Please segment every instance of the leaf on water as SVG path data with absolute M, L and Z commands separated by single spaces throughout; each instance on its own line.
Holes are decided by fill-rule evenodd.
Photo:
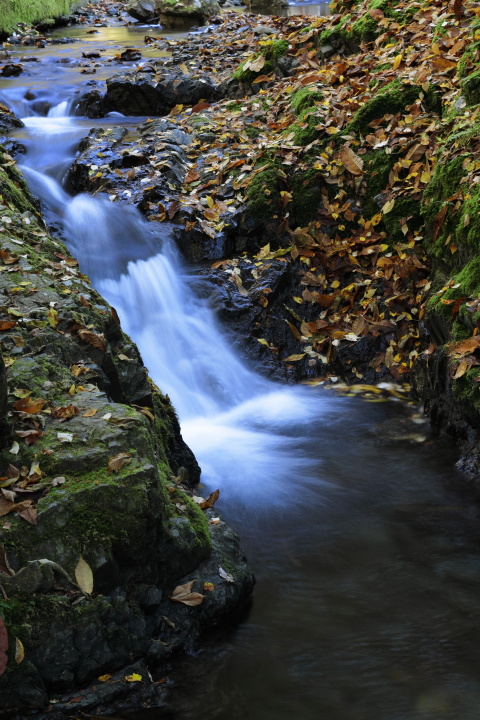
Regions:
M 15 639 L 15 661 L 18 665 L 19 664 L 23 661 L 25 657 L 25 653 L 23 644 L 20 639 L 17 637 Z
M 42 398 L 34 399 L 30 397 L 25 397 L 15 402 L 13 406 L 16 410 L 30 414 L 36 414 L 42 410 L 46 403 L 46 400 Z
M 75 569 L 75 574 L 76 582 L 83 592 L 87 594 L 91 594 L 93 590 L 93 575 L 92 571 L 90 567 L 81 556 Z
M 203 602 L 204 596 L 201 594 L 196 592 L 192 592 L 192 590 L 195 580 L 193 580 L 185 584 L 175 587 L 170 598 L 170 600 L 184 604 L 188 606 L 195 606 L 199 605 Z
M 98 334 L 86 328 L 80 328 L 78 331 L 78 335 L 81 340 L 104 352 L 106 351 L 107 345 L 103 334 Z
M 218 489 L 217 489 L 208 496 L 200 505 L 200 509 L 205 509 L 213 507 L 218 499 L 220 494 L 220 490 Z
M 8 633 L 6 627 L 2 618 L 0 616 L 0 676 L 4 674 L 7 664 L 8 660 L 7 651 L 9 646 L 8 641 Z
M 236 582 L 235 581 L 232 575 L 228 573 L 221 567 L 219 567 L 219 576 L 227 582 L 232 583 Z
M 119 470 L 123 467 L 131 462 L 133 458 L 131 454 L 129 453 L 122 452 L 113 457 L 109 459 L 107 471 L 111 472 L 115 472 Z

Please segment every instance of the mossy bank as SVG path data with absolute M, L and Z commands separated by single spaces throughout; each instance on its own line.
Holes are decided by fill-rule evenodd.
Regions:
M 190 487 L 198 482 L 200 470 L 192 453 L 182 439 L 174 408 L 149 379 L 135 345 L 125 336 L 111 307 L 94 291 L 62 243 L 52 237 L 10 156 L 0 147 L 0 242 L 4 262 L 0 275 L 2 298 L 0 325 L 2 334 L 0 471 L 2 488 L 12 487 L 12 480 L 23 485 L 26 494 L 12 502 L 3 496 L 0 523 L 0 610 L 9 634 L 8 666 L 0 681 L 0 708 L 24 711 L 45 707 L 51 690 L 58 694 L 83 685 L 104 672 L 111 673 L 144 656 L 154 665 L 166 660 L 175 649 L 194 643 L 204 629 L 237 616 L 251 592 L 253 581 L 235 536 L 220 520 L 213 523 L 192 499 Z M 169 600 L 173 587 L 193 579 L 198 593 L 207 581 L 216 587 L 199 607 L 191 608 Z M 81 557 L 93 571 L 93 594 L 85 595 L 76 586 L 75 571 Z M 217 572 L 226 561 L 234 567 L 234 582 L 226 583 Z M 15 660 L 17 638 L 25 647 L 25 661 Z M 85 708 L 93 707 L 98 700 L 95 696 Z

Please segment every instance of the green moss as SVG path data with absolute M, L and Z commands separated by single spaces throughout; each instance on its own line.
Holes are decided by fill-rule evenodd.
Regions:
M 454 396 L 463 408 L 464 413 L 470 417 L 470 422 L 477 424 L 480 413 L 480 368 L 476 367 L 469 369 L 462 377 L 452 381 L 452 392 Z
M 368 219 L 370 219 L 379 212 L 379 208 L 374 198 L 384 191 L 388 184 L 390 173 L 398 157 L 394 154 L 388 154 L 383 150 L 379 151 L 371 151 L 363 155 L 365 173 L 368 177 L 365 196 L 362 199 L 362 205 L 364 216 Z
M 287 53 L 289 45 L 288 40 L 278 40 L 276 41 L 265 41 L 264 46 L 260 52 L 253 56 L 250 60 L 255 59 L 261 56 L 265 57 L 266 61 L 260 71 L 253 71 L 249 69 L 245 69 L 245 65 L 247 61 L 242 62 L 237 69 L 233 72 L 232 77 L 239 82 L 251 83 L 257 77 L 261 75 L 267 75 L 274 70 L 276 61 L 282 57 Z
M 43 21 L 50 18 L 58 18 L 69 14 L 71 8 L 75 3 L 70 0 L 0 0 L 0 34 L 10 33 L 19 22 L 30 24 Z
M 249 213 L 260 218 L 271 219 L 273 215 L 279 212 L 280 206 L 280 188 L 278 172 L 278 162 L 275 160 L 270 160 L 270 166 L 258 173 L 249 184 L 246 191 L 247 204 Z
M 319 91 L 311 86 L 307 86 L 298 90 L 291 95 L 291 104 L 296 114 L 298 115 L 307 108 L 313 107 L 317 101 L 321 101 L 323 98 L 323 94 Z
M 395 114 L 404 110 L 415 102 L 423 91 L 420 86 L 405 84 L 398 80 L 394 80 L 383 88 L 362 106 L 356 113 L 353 119 L 348 125 L 345 131 L 348 134 L 357 134 L 366 135 L 369 131 L 369 123 L 382 118 L 387 114 Z M 425 105 L 431 110 L 439 112 L 441 108 L 441 103 L 435 87 L 431 86 L 424 98 Z
M 296 223 L 301 226 L 305 225 L 316 217 L 318 208 L 321 198 L 321 187 L 318 179 L 319 173 L 313 168 L 304 172 L 298 172 L 293 175 L 291 182 L 292 204 L 292 208 Z

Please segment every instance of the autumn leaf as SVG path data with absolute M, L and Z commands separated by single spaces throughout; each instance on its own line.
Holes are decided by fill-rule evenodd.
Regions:
M 34 399 L 30 397 L 26 397 L 20 399 L 13 404 L 14 409 L 23 412 L 30 414 L 36 414 L 40 412 L 46 404 L 46 400 L 42 398 Z
M 96 415 L 98 411 L 99 410 L 95 408 L 91 408 L 82 413 L 82 417 L 88 418 L 92 417 Z
M 305 357 L 306 353 L 302 353 L 300 354 L 293 354 L 285 358 L 284 358 L 283 362 L 295 362 L 299 361 Z
M 69 419 L 79 414 L 79 407 L 72 405 L 67 405 L 69 406 L 53 407 L 51 410 L 51 415 L 56 419 Z
M 98 334 L 86 328 L 80 328 L 78 331 L 78 335 L 81 340 L 104 352 L 106 351 L 107 345 L 103 334 Z
M 17 321 L 0 321 L 0 331 L 6 331 L 11 329 L 17 325 Z
M 113 457 L 109 459 L 108 466 L 108 472 L 115 472 L 132 462 L 132 456 L 130 453 L 122 452 Z
M 357 155 L 348 145 L 344 145 L 339 153 L 339 157 L 342 163 L 347 170 L 354 175 L 361 175 L 363 172 L 364 163 L 362 158 Z
M 15 639 L 16 646 L 15 649 L 15 661 L 18 665 L 19 664 L 24 660 L 25 656 L 24 646 L 23 645 L 21 641 L 17 636 Z
M 222 567 L 219 567 L 219 576 L 227 582 L 230 583 L 234 583 L 235 581 L 232 575 L 224 570 Z
M 134 682 L 138 682 L 142 681 L 142 677 L 140 674 L 134 673 L 133 674 L 126 676 L 125 676 L 124 680 L 131 683 Z
M 184 604 L 188 606 L 198 606 L 203 602 L 204 596 L 201 594 L 196 592 L 192 592 L 193 585 L 195 584 L 195 579 L 185 584 L 177 586 L 173 591 L 170 600 Z
M 7 251 L 1 250 L 0 251 L 0 255 L 2 260 L 4 264 L 8 265 L 13 264 L 17 262 L 19 258 L 15 256 L 10 255 Z
M 266 63 L 266 59 L 264 55 L 260 54 L 259 56 L 244 63 L 244 70 L 250 70 L 253 72 L 258 72 L 264 67 Z
M 93 591 L 93 575 L 92 571 L 90 567 L 81 556 L 75 569 L 75 575 L 76 581 L 81 590 L 86 594 L 91 594 Z
M 200 509 L 205 509 L 213 507 L 218 499 L 220 494 L 220 490 L 218 489 L 217 489 L 208 496 L 200 505 Z

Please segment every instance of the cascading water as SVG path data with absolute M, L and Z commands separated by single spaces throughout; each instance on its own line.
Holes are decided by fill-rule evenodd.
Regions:
M 94 122 L 67 116 L 76 85 L 45 86 L 75 71 L 75 63 L 58 66 L 42 57 L 42 68 L 30 77 L 28 89 L 20 86 L 21 78 L 0 89 L 0 99 L 24 119 L 26 128 L 17 133 L 28 150 L 21 163 L 33 192 L 43 199 L 49 220 L 62 227 L 73 252 L 96 287 L 119 312 L 123 328 L 138 344 L 150 373 L 162 390 L 170 395 L 182 422 L 183 435 L 198 457 L 208 489 L 221 488 L 220 510 L 240 533 L 258 580 L 251 616 L 227 643 L 186 664 L 178 678 L 178 720 L 210 716 L 222 720 L 285 720 L 294 716 L 308 720 L 477 720 L 480 701 L 480 610 L 480 536 L 475 510 L 446 484 L 452 480 L 454 455 L 447 445 L 405 445 L 391 429 L 412 413 L 395 405 L 371 406 L 308 389 L 284 387 L 265 381 L 238 359 L 227 343 L 208 304 L 194 294 L 190 276 L 171 241 L 169 225 L 146 223 L 136 211 L 99 197 L 69 196 L 61 186 L 80 139 Z M 115 118 L 115 123 L 130 124 L 132 119 Z

